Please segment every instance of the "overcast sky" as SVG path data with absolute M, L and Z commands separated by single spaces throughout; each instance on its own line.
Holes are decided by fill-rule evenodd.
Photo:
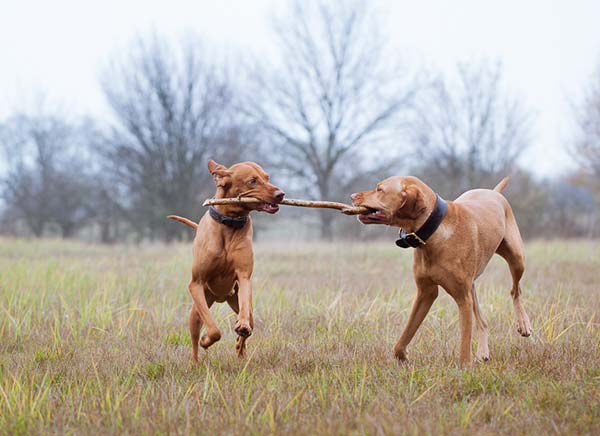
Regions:
M 572 134 L 571 108 L 600 62 L 600 0 L 489 0 L 430 0 L 412 1 L 374 0 L 373 4 L 381 10 L 392 45 L 401 49 L 410 61 L 442 70 L 449 70 L 459 61 L 479 60 L 483 57 L 502 60 L 510 89 L 523 97 L 536 114 L 535 144 L 521 162 L 543 176 L 569 169 L 570 159 L 565 149 Z M 0 119 L 15 109 L 26 107 L 37 93 L 42 93 L 72 114 L 89 113 L 103 117 L 108 113 L 98 83 L 99 70 L 111 53 L 126 46 L 137 33 L 154 30 L 172 37 L 191 31 L 199 34 L 216 46 L 264 55 L 269 52 L 272 13 L 286 7 L 285 0 L 173 0 L 169 1 L 129 0 L 80 1 L 56 0 L 48 1 L 4 0 L 0 12 Z

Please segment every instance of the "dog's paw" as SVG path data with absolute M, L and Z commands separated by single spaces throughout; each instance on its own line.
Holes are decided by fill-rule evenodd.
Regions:
M 406 350 L 404 349 L 395 348 L 394 351 L 394 355 L 397 360 L 401 362 L 404 362 L 408 360 Z
M 489 354 L 476 354 L 475 357 L 477 362 L 486 362 L 490 360 Z
M 202 336 L 200 340 L 200 344 L 205 350 L 209 347 L 214 343 L 220 340 L 221 338 L 221 332 L 217 331 L 215 332 L 208 333 Z
M 518 323 L 517 330 L 520 335 L 524 337 L 530 337 L 532 333 L 532 329 L 529 320 L 525 319 Z
M 487 344 L 487 339 L 483 338 L 482 338 L 480 343 L 478 343 L 477 350 L 475 353 L 475 358 L 477 362 L 486 362 L 490 359 L 490 355 L 489 348 Z
M 522 336 L 525 337 L 529 337 L 531 334 L 532 333 L 530 329 L 524 328 L 520 326 L 517 329 L 518 333 Z
M 238 320 L 235 325 L 234 329 L 236 333 L 237 334 L 242 337 L 245 338 L 249 337 L 252 333 L 252 329 L 247 321 L 242 320 Z

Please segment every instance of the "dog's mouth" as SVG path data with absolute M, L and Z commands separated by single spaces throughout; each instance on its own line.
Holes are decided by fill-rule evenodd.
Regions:
M 264 202 L 265 203 L 259 203 L 256 208 L 256 210 L 266 212 L 270 214 L 274 214 L 278 212 L 279 211 L 279 207 L 277 204 Z
M 368 208 L 370 212 L 363 214 L 359 214 L 358 219 L 361 223 L 366 224 L 386 224 L 388 220 L 386 214 L 382 211 L 368 206 L 360 205 Z

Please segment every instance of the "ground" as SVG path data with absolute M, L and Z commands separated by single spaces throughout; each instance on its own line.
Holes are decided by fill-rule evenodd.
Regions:
M 491 360 L 464 371 L 458 368 L 458 317 L 455 303 L 442 292 L 409 348 L 409 362 L 401 365 L 393 359 L 393 347 L 406 320 L 414 292 L 411 273 L 411 251 L 396 248 L 391 240 L 375 244 L 257 244 L 254 280 L 255 332 L 248 342 L 248 358 L 240 361 L 235 354 L 234 317 L 226 304 L 212 307 L 224 338 L 201 355 L 199 365 L 191 364 L 187 319 L 191 300 L 187 290 L 191 260 L 190 245 L 101 246 L 55 241 L 0 240 L 0 432 L 8 434 L 349 434 L 426 433 L 597 434 L 600 430 L 600 242 L 533 242 L 526 244 L 527 268 L 523 283 L 524 302 L 535 329 L 532 338 L 519 337 L 511 302 L 509 273 L 501 258 L 495 258 L 477 285 L 482 312 L 490 327 Z

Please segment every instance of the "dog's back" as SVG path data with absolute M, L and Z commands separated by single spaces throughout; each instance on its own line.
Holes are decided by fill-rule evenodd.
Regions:
M 509 178 L 505 177 L 492 189 L 474 189 L 467 191 L 458 197 L 454 202 L 461 209 L 470 215 L 471 220 L 479 226 L 484 226 L 488 228 L 502 229 L 506 229 L 506 219 L 513 216 L 511 207 L 508 201 L 504 196 L 502 192 L 508 184 Z M 498 243 L 504 237 L 503 231 Z

